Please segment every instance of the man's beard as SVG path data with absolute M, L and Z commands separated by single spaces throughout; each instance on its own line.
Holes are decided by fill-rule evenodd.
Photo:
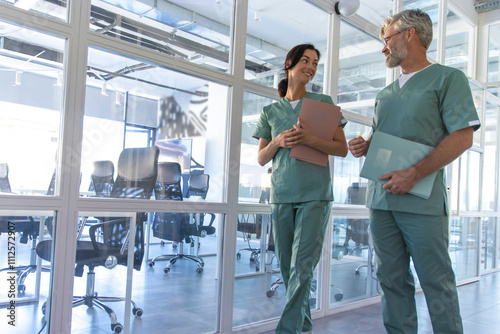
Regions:
M 386 58 L 386 66 L 389 68 L 393 68 L 399 66 L 403 60 L 407 57 L 408 53 L 408 49 L 406 47 L 403 39 L 402 38 L 390 49 L 390 53 Z

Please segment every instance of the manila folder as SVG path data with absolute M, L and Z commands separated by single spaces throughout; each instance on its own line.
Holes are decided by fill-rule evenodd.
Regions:
M 380 183 L 386 183 L 378 177 L 393 171 L 407 169 L 414 165 L 430 153 L 435 148 L 433 147 L 384 133 L 379 131 L 375 131 L 372 138 L 360 176 Z M 411 194 L 426 199 L 430 197 L 437 171 L 419 180 L 409 192 Z
M 312 99 L 304 98 L 302 104 L 300 115 L 301 120 L 310 130 L 313 135 L 326 140 L 332 140 L 342 115 L 340 107 L 325 102 L 317 101 Z M 328 155 L 312 147 L 301 144 L 291 149 L 290 156 L 294 158 L 325 167 L 327 166 L 328 159 Z

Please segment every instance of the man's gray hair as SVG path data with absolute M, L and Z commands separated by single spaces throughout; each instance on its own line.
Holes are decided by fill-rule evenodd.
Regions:
M 394 26 L 397 31 L 403 31 L 409 28 L 414 27 L 420 39 L 422 46 L 428 49 L 432 41 L 433 32 L 432 29 L 432 22 L 428 14 L 418 9 L 414 10 L 406 10 L 389 17 L 384 20 L 380 29 L 380 38 L 383 39 L 386 29 L 390 26 L 394 24 Z

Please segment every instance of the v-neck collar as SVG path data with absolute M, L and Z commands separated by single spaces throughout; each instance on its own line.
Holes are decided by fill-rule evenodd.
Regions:
M 283 100 L 287 102 L 288 106 L 293 110 L 296 111 L 297 109 L 300 110 L 299 106 L 301 106 L 303 99 L 308 96 L 309 92 L 305 92 L 307 93 L 300 99 L 299 99 L 297 104 L 294 108 L 291 104 L 291 103 L 287 97 L 283 97 Z M 294 102 L 293 100 L 292 102 Z
M 426 67 L 418 71 L 407 80 L 403 86 L 404 87 L 400 87 L 399 78 L 399 76 L 396 80 L 396 88 L 398 92 L 408 86 L 409 83 L 412 82 L 412 78 L 413 79 L 420 74 L 424 72 L 435 65 L 436 64 L 431 64 Z

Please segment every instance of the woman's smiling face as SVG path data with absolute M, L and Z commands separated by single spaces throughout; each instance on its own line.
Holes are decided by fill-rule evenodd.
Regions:
M 306 49 L 298 63 L 292 68 L 287 71 L 287 74 L 289 82 L 294 82 L 294 81 L 307 83 L 311 81 L 314 77 L 317 69 L 319 59 L 316 51 L 310 49 Z

